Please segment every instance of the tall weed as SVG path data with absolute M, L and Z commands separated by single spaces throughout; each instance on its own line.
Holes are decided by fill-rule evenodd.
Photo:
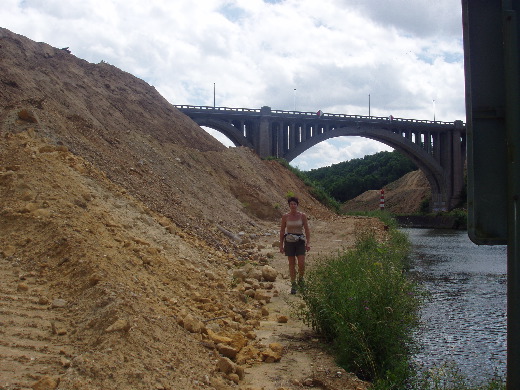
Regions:
M 340 253 L 333 257 L 320 260 L 307 274 L 305 289 L 302 294 L 305 305 L 301 312 L 301 318 L 329 341 L 339 364 L 346 369 L 367 380 L 385 380 L 399 387 L 409 375 L 410 352 L 413 347 L 413 329 L 418 325 L 420 301 L 417 287 L 403 272 L 406 257 L 409 250 L 409 244 L 405 235 L 392 228 L 389 233 L 391 239 L 380 243 L 372 234 L 364 234 L 358 238 L 355 248 L 351 251 Z

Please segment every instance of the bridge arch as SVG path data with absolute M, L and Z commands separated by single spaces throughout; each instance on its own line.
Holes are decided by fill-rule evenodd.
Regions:
M 289 162 L 291 161 L 310 148 L 328 139 L 346 136 L 359 136 L 377 141 L 389 146 L 405 155 L 408 158 L 424 173 L 430 185 L 432 191 L 432 195 L 442 193 L 445 186 L 444 179 L 444 172 L 442 167 L 434 157 L 416 144 L 399 135 L 382 128 L 367 129 L 363 129 L 348 127 L 344 127 L 316 135 L 304 142 L 298 144 L 285 153 L 284 158 Z
M 236 146 L 245 146 L 254 149 L 252 142 L 246 138 L 242 132 L 235 126 L 229 122 L 217 119 L 203 118 L 195 118 L 194 120 L 199 126 L 203 126 L 211 128 L 218 131 L 227 137 Z

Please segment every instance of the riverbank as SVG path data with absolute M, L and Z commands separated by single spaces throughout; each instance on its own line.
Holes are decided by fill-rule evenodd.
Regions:
M 461 220 L 460 216 L 448 215 L 399 215 L 394 217 L 400 227 L 411 228 L 421 228 L 444 229 L 465 230 L 467 227 L 465 220 Z

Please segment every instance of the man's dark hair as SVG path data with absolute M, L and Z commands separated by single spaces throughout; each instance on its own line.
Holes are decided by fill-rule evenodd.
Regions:
M 294 203 L 295 201 L 297 205 L 299 205 L 299 201 L 297 197 L 291 196 L 293 197 L 289 197 L 287 201 L 288 203 L 289 204 L 294 201 Z

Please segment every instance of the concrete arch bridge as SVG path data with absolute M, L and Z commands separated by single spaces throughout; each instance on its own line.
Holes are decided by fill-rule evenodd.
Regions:
M 422 170 L 430 183 L 432 195 L 431 211 L 451 210 L 459 202 L 464 184 L 464 165 L 466 157 L 466 128 L 462 121 L 447 122 L 384 117 L 308 112 L 273 110 L 267 106 L 257 109 L 182 105 L 174 106 L 200 125 L 214 129 L 225 135 L 237 146 L 251 147 L 261 157 L 273 156 L 283 158 L 289 162 L 313 146 L 330 138 L 346 136 L 361 136 L 381 142 L 403 153 Z

